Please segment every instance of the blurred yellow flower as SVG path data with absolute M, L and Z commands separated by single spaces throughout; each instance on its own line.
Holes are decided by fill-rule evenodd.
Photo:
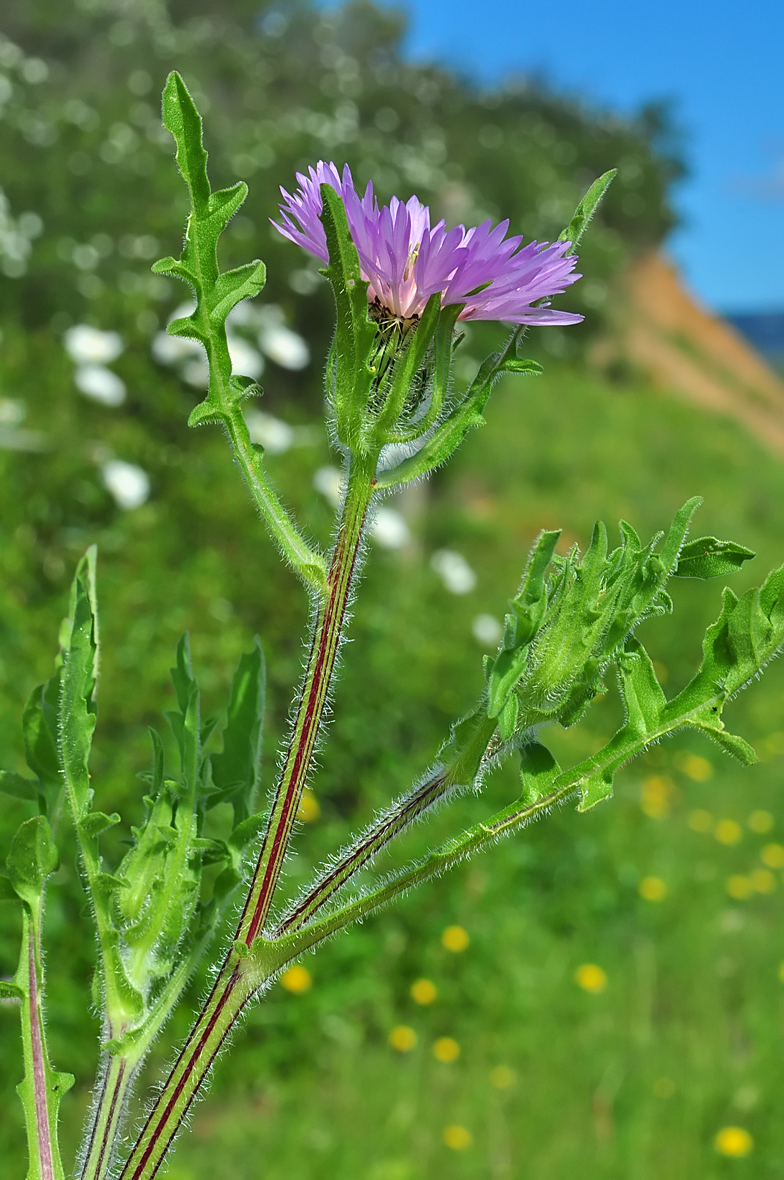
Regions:
M 401 1053 L 408 1052 L 414 1049 L 418 1040 L 417 1035 L 413 1029 L 407 1026 L 402 1025 L 398 1025 L 391 1030 L 388 1039 L 390 1045 L 396 1050 Z
M 648 901 L 655 902 L 663 900 L 666 896 L 668 891 L 665 882 L 660 878 L 653 876 L 649 876 L 642 879 L 638 887 L 640 896 Z
M 432 1004 L 437 997 L 438 992 L 436 987 L 430 980 L 422 978 L 415 981 L 411 986 L 410 993 L 415 1002 L 424 1006 Z
M 768 752 L 773 755 L 779 755 L 784 754 L 784 732 L 779 731 L 770 734 L 764 744 Z
M 706 758 L 689 752 L 680 752 L 675 758 L 676 766 L 687 775 L 695 781 L 702 782 L 706 781 L 713 775 L 713 766 Z
M 754 893 L 754 885 L 749 877 L 738 874 L 730 876 L 726 883 L 726 889 L 728 894 L 735 900 L 746 900 Z
M 493 1068 L 490 1072 L 489 1078 L 492 1085 L 498 1089 L 504 1089 L 509 1087 L 514 1083 L 515 1077 L 514 1071 L 509 1067 L 504 1065 L 500 1065 Z
M 450 1037 L 441 1037 L 434 1042 L 432 1051 L 437 1060 L 443 1063 L 452 1063 L 460 1056 L 460 1047 L 457 1041 Z
M 755 810 L 750 815 L 747 822 L 750 829 L 757 834 L 764 834 L 772 830 L 774 823 L 774 816 L 768 810 Z
M 757 892 L 764 893 L 770 893 L 774 891 L 776 887 L 776 879 L 772 872 L 767 869 L 756 869 L 750 874 L 753 887 Z
M 312 978 L 310 972 L 304 967 L 296 963 L 281 974 L 280 978 L 280 982 L 285 989 L 295 994 L 301 994 L 309 990 L 312 984 Z
M 654 1081 L 652 1089 L 654 1096 L 663 1099 L 670 1099 L 675 1093 L 677 1088 L 673 1079 L 667 1076 L 661 1076 Z
M 775 869 L 779 869 L 784 868 L 784 846 L 776 843 L 772 843 L 764 846 L 760 855 L 763 862 L 768 868 Z
M 674 788 L 672 780 L 665 776 L 650 776 L 643 781 L 641 789 L 641 799 L 640 806 L 643 812 L 651 818 L 660 819 L 669 815 L 670 809 L 670 797 Z
M 753 1148 L 753 1140 L 748 1131 L 743 1128 L 732 1126 L 728 1126 L 721 1129 L 717 1134 L 715 1140 L 715 1148 L 720 1154 L 730 1157 L 741 1157 L 750 1153 Z
M 303 793 L 297 812 L 297 817 L 306 823 L 313 822 L 319 817 L 321 809 L 318 801 L 312 792 L 306 788 Z
M 723 819 L 718 821 L 714 833 L 717 840 L 726 845 L 735 845 L 742 839 L 743 833 L 742 829 L 739 823 L 732 819 Z
M 583 989 L 592 993 L 598 993 L 604 990 L 607 984 L 607 974 L 599 965 L 588 963 L 579 966 L 575 972 L 575 979 L 578 985 Z
M 454 953 L 459 953 L 467 949 L 470 942 L 470 938 L 467 932 L 462 926 L 456 925 L 450 925 L 443 930 L 441 937 L 441 942 L 444 948 Z
M 713 826 L 713 816 L 707 810 L 701 809 L 695 809 L 690 812 L 688 818 L 689 826 L 695 831 L 703 833 L 711 830 Z
M 446 1146 L 453 1150 L 460 1151 L 466 1150 L 471 1147 L 473 1140 L 471 1133 L 463 1126 L 454 1124 L 444 1128 L 443 1135 L 443 1140 Z

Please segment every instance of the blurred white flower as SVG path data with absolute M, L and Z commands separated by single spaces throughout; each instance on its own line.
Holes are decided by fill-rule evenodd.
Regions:
M 26 408 L 23 402 L 15 399 L 0 398 L 0 449 L 24 451 L 41 451 L 47 448 L 48 442 L 47 438 L 41 432 L 17 429 L 26 416 Z
M 145 471 L 139 467 L 121 460 L 113 459 L 106 462 L 102 468 L 102 475 L 105 486 L 114 498 L 120 508 L 128 510 L 136 508 L 145 503 L 150 494 L 150 481 Z
M 20 429 L 0 424 L 0 449 L 34 452 L 46 450 L 50 444 L 48 438 L 42 432 Z
M 245 300 L 237 304 L 229 313 L 226 319 L 227 330 L 236 327 L 246 327 L 257 328 L 263 320 L 262 310 L 249 301 Z
M 503 625 L 497 618 L 489 614 L 484 613 L 476 616 L 471 625 L 472 633 L 477 642 L 487 647 L 493 647 L 498 644 L 503 633 Z
M 447 590 L 455 595 L 463 595 L 473 590 L 476 584 L 476 574 L 462 555 L 454 551 L 444 549 L 435 552 L 431 558 L 431 566 L 441 578 Z
M 159 332 L 154 336 L 151 346 L 151 351 L 154 359 L 163 364 L 176 364 L 190 358 L 203 358 L 205 354 L 202 345 L 195 339 L 170 335 L 166 332 Z
M 398 511 L 390 508 L 380 507 L 377 511 L 371 527 L 371 534 L 374 540 L 384 548 L 398 549 L 403 547 L 411 541 L 411 534 L 405 519 Z
M 286 423 L 270 415 L 255 409 L 249 409 L 244 412 L 250 436 L 252 442 L 262 446 L 270 454 L 283 453 L 291 447 L 295 439 L 295 433 L 292 427 Z
M 118 333 L 111 331 L 102 331 L 86 324 L 80 324 L 70 327 L 64 334 L 64 347 L 74 362 L 81 365 L 105 365 L 117 359 L 124 349 L 123 341 Z
M 268 357 L 280 366 L 293 371 L 300 370 L 306 367 L 310 359 L 310 351 L 307 342 L 298 334 L 282 324 L 270 322 L 261 329 L 258 335 L 259 346 Z
M 264 367 L 264 361 L 260 354 L 246 341 L 241 337 L 228 333 L 227 340 L 233 371 L 256 380 L 260 377 Z
M 190 337 L 173 336 L 166 332 L 157 332 L 153 339 L 151 349 L 154 359 L 160 363 L 179 367 L 180 376 L 191 386 L 206 388 L 209 380 L 209 370 L 204 348 L 198 341 Z M 228 331 L 227 340 L 233 371 L 257 381 L 264 369 L 264 360 L 257 350 L 243 338 Z M 194 304 L 182 304 L 175 311 L 171 319 L 183 318 L 194 310 Z M 244 323 L 243 317 L 235 317 L 235 322 Z
M 0 401 L 0 423 L 7 425 L 17 425 L 24 419 L 26 412 L 25 407 L 22 402 L 12 399 L 2 398 Z
M 406 459 L 415 454 L 424 444 L 424 438 L 411 443 L 390 443 L 383 446 L 380 453 L 378 467 L 379 472 L 390 470 Z
M 74 379 L 76 386 L 84 395 L 107 406 L 116 407 L 124 402 L 126 394 L 126 386 L 120 377 L 112 371 L 100 364 L 82 364 L 75 370 Z
M 317 289 L 321 282 L 322 278 L 317 271 L 309 268 L 301 268 L 293 271 L 289 273 L 288 280 L 290 286 L 297 293 L 303 295 L 310 295 Z
M 177 319 L 185 318 L 192 314 L 196 308 L 196 302 L 193 299 L 187 300 L 176 307 L 171 314 L 168 321 L 170 323 Z
M 343 473 L 338 469 L 331 466 L 323 466 L 316 471 L 313 478 L 313 485 L 333 506 L 337 506 L 340 501 L 343 483 Z
M 209 365 L 203 352 L 201 357 L 196 357 L 183 365 L 179 370 L 180 375 L 189 385 L 203 390 L 207 389 L 209 382 Z
M 38 214 L 31 211 L 25 212 L 16 218 L 12 217 L 9 201 L 0 188 L 0 271 L 10 278 L 20 278 L 26 273 L 27 265 L 32 249 L 32 240 L 40 235 L 44 224 Z M 4 102 L 13 90 L 4 74 L 0 76 L 0 102 Z M 5 86 L 9 90 L 5 94 Z

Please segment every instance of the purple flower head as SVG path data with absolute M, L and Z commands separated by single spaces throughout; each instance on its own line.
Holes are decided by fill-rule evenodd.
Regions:
M 348 164 L 340 175 L 334 163 L 319 162 L 306 176 L 298 172 L 299 187 L 293 195 L 281 188 L 284 200 L 280 207 L 282 224 L 272 223 L 279 232 L 327 264 L 329 260 L 326 237 L 320 218 L 322 211 L 321 183 L 331 185 L 344 201 L 351 236 L 358 252 L 362 276 L 369 283 L 368 296 L 397 317 L 408 318 L 420 315 L 431 295 L 441 291 L 442 306 L 465 303 L 460 319 L 498 320 L 522 324 L 572 325 L 584 317 L 534 304 L 560 293 L 582 276 L 575 273 L 576 255 L 566 256 L 570 242 L 522 244 L 522 236 L 505 237 L 509 220 L 493 227 L 489 220 L 478 227 L 446 229 L 443 220 L 431 229 L 429 209 L 414 195 L 405 203 L 392 196 L 389 205 L 379 206 L 370 181 L 362 198 L 357 194 Z

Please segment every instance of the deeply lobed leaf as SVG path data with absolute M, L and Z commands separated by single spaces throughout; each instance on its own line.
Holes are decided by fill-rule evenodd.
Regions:
M 692 516 L 700 500 L 694 498 L 681 508 L 665 538 L 659 535 L 643 546 L 633 528 L 621 522 L 621 545 L 609 553 L 606 527 L 600 522 L 595 526 L 589 547 L 581 559 L 575 548 L 565 559 L 553 556 L 559 533 L 543 532 L 532 550 L 521 588 L 512 602 L 501 650 L 488 671 L 488 716 L 499 716 L 514 691 L 519 699 L 517 727 L 522 734 L 546 720 L 556 720 L 567 726 L 577 719 L 598 690 L 606 667 L 620 653 L 627 637 L 644 618 L 671 608 L 664 588 L 675 567 Z
M 40 905 L 46 879 L 58 868 L 59 857 L 50 826 L 45 816 L 38 815 L 22 823 L 13 838 L 6 864 L 9 881 L 16 894 L 32 908 Z

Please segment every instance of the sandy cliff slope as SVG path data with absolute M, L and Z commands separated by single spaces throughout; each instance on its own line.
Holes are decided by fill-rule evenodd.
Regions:
M 653 251 L 641 257 L 624 277 L 619 324 L 623 351 L 634 364 L 648 373 L 656 384 L 706 407 L 739 420 L 776 452 L 784 454 L 784 382 L 730 324 L 700 306 L 684 286 L 675 267 Z

